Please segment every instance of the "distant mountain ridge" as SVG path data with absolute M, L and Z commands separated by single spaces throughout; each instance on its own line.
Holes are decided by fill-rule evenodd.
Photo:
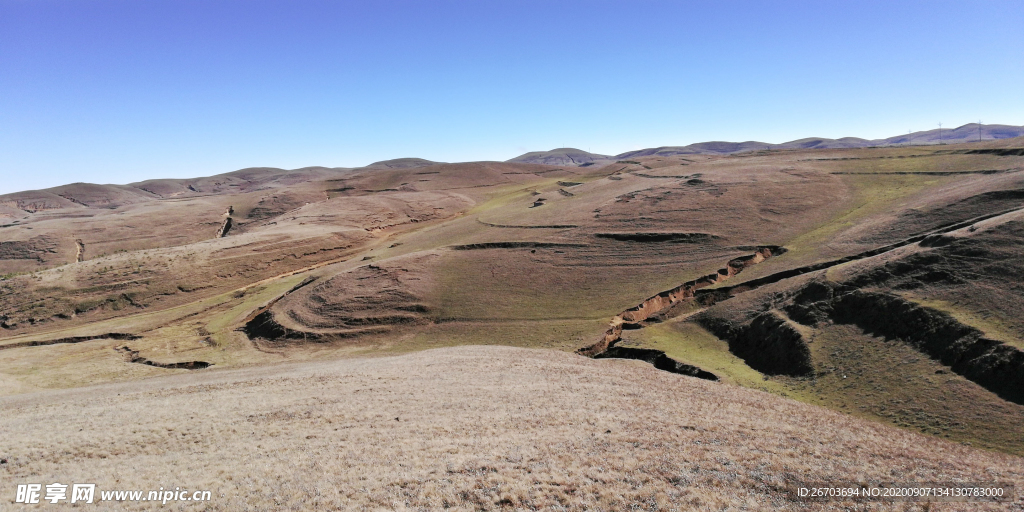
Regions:
M 159 199 L 180 199 L 200 196 L 244 192 L 260 189 L 277 189 L 304 182 L 325 180 L 338 176 L 351 169 L 343 168 L 309 167 L 291 170 L 262 168 L 247 168 L 212 176 L 186 179 L 153 179 L 121 185 L 84 183 L 73 183 L 45 189 L 16 192 L 0 195 L 0 217 L 19 214 L 66 208 L 112 208 Z
M 776 144 L 755 141 L 737 142 L 715 141 L 697 143 L 684 146 L 667 146 L 630 151 L 613 156 L 596 154 L 572 148 L 560 148 L 549 151 L 530 152 L 507 161 L 512 162 L 570 166 L 591 162 L 595 165 L 633 157 L 697 154 L 721 155 L 768 149 L 823 149 L 856 148 L 876 146 L 920 145 L 969 142 L 1002 139 L 1024 136 L 1024 126 L 990 125 L 971 123 L 952 129 L 938 129 L 923 131 L 881 139 L 870 140 L 853 137 L 835 139 L 812 137 Z
M 316 166 L 293 169 L 264 167 L 248 168 L 206 177 L 163 179 L 158 178 L 120 185 L 84 183 L 72 183 L 49 188 L 0 194 L 0 217 L 22 213 L 63 208 L 96 207 L 112 208 L 154 199 L 181 198 L 283 187 L 302 182 L 335 178 L 343 173 L 356 170 L 398 169 L 425 167 L 444 163 L 418 158 L 399 158 L 372 163 L 364 167 L 348 168 L 341 167 L 333 168 Z M 921 131 L 882 139 L 870 140 L 853 137 L 834 139 L 812 137 L 776 144 L 753 141 L 740 142 L 710 141 L 681 146 L 667 146 L 630 151 L 616 155 L 601 155 L 573 148 L 558 148 L 548 151 L 528 152 L 505 162 L 570 167 L 602 166 L 620 160 L 639 157 L 695 154 L 722 155 L 769 149 L 827 149 L 878 146 L 925 145 L 995 140 L 1024 136 L 1024 126 L 1000 125 L 980 125 L 973 123 L 950 129 Z

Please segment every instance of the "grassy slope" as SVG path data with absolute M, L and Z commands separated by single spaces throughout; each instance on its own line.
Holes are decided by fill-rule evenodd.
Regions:
M 831 218 L 824 221 L 820 226 L 783 244 L 792 252 L 787 256 L 799 264 L 811 262 L 820 257 L 821 251 L 836 234 L 845 229 L 852 227 L 866 218 L 890 210 L 900 202 L 928 188 L 950 182 L 951 178 L 945 177 L 902 175 L 854 175 L 844 176 L 843 180 L 855 193 L 854 199 L 846 210 Z
M 1024 350 L 1024 340 L 1012 329 L 1007 326 L 1004 312 L 990 310 L 978 311 L 978 308 L 970 304 L 964 304 L 957 302 L 951 302 L 946 300 L 922 298 L 913 293 L 902 293 L 902 297 L 927 307 L 948 313 L 961 323 L 979 329 L 988 337 Z
M 808 328 L 814 366 L 824 373 L 812 378 L 767 377 L 752 369 L 728 350 L 727 344 L 691 322 L 672 321 L 627 333 L 623 345 L 658 349 L 677 360 L 698 366 L 714 373 L 728 383 L 765 391 L 895 426 L 972 445 L 1024 456 L 1024 407 L 1000 399 L 990 392 L 951 372 L 945 367 L 902 343 L 865 335 L 852 326 L 836 326 L 818 330 Z
M 811 343 L 812 355 L 816 367 L 828 369 L 826 374 L 810 380 L 785 379 L 803 394 L 819 397 L 823 405 L 841 411 L 960 442 L 1024 456 L 1024 407 L 1002 400 L 983 388 L 951 372 L 947 368 L 901 342 L 867 335 L 850 326 L 833 326 L 818 330 Z
M 595 361 L 567 354 L 500 347 L 471 347 L 420 352 L 399 357 L 340 360 L 188 375 L 54 393 L 0 398 L 0 430 L 11 434 L 0 439 L 1 479 L 12 482 L 95 482 L 100 490 L 180 487 L 213 491 L 203 510 L 237 510 L 241 502 L 253 510 L 362 509 L 595 509 L 792 510 L 802 505 L 794 500 L 786 479 L 840 481 L 890 480 L 956 482 L 1001 481 L 1024 485 L 1024 469 L 1016 457 L 974 450 L 762 393 L 666 373 L 633 361 Z M 947 503 L 941 510 L 1006 510 L 1007 504 Z M 856 510 L 892 510 L 896 502 L 857 506 Z M 161 509 L 160 504 L 122 504 L 131 509 Z M 831 502 L 846 510 L 854 505 Z
M 727 344 L 693 323 L 676 320 L 650 326 L 640 331 L 625 331 L 623 345 L 659 349 L 676 359 L 711 371 L 727 382 L 774 393 L 913 430 L 1024 456 L 1024 407 L 1004 401 L 959 376 L 934 372 L 948 371 L 919 352 L 895 342 L 884 342 L 840 326 L 815 336 L 816 344 L 812 344 L 815 366 L 834 366 L 833 358 L 843 354 L 842 362 L 867 377 L 837 382 L 835 374 L 807 381 L 780 377 L 766 378 L 729 352 Z M 738 280 L 752 279 L 772 272 L 835 257 L 822 251 L 836 234 L 874 215 L 884 213 L 931 188 L 952 182 L 953 178 L 928 175 L 857 174 L 842 177 L 855 193 L 846 208 L 821 222 L 819 226 L 784 243 L 789 252 L 745 271 Z M 958 155 L 938 157 L 832 162 L 838 172 L 922 172 L 1002 168 L 1006 160 L 987 156 L 979 159 Z M 1024 342 L 999 322 L 998 314 L 973 312 L 969 306 L 907 296 L 927 306 L 950 312 L 959 320 L 1020 348 Z M 858 344 L 858 350 L 849 350 L 848 343 Z M 732 279 L 722 286 L 737 284 Z M 834 357 L 830 351 L 839 350 Z

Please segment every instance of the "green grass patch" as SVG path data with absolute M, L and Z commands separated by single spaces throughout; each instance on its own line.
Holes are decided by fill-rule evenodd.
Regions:
M 786 384 L 770 378 L 751 368 L 741 359 L 730 352 L 726 342 L 718 338 L 693 322 L 681 321 L 670 321 L 665 323 L 652 325 L 638 331 L 625 331 L 621 345 L 655 349 L 663 351 L 670 357 L 678 361 L 696 366 L 713 373 L 725 382 L 786 396 L 793 397 L 793 390 Z
M 558 264 L 578 261 L 571 248 L 566 248 L 561 255 L 558 248 L 537 248 L 535 254 L 528 248 L 447 251 L 436 264 L 437 295 L 429 301 L 438 307 L 432 314 L 435 318 L 467 320 L 472 319 L 529 319 L 602 318 L 607 322 L 611 317 L 649 297 L 702 275 L 693 269 L 678 273 L 666 271 L 664 267 L 654 266 L 593 267 L 584 265 L 569 267 Z
M 870 216 L 891 210 L 894 205 L 923 190 L 949 180 L 949 178 L 930 176 L 898 175 L 852 175 L 843 177 L 855 192 L 854 198 L 848 208 L 829 219 L 814 229 L 788 241 L 785 245 L 789 252 L 790 259 L 804 260 L 804 256 L 817 256 L 820 247 L 833 239 L 840 231 L 852 227 L 858 222 Z
M 566 319 L 562 320 L 543 320 L 537 321 L 517 320 L 494 322 L 450 322 L 434 324 L 405 336 L 389 336 L 382 344 L 367 349 L 367 353 L 403 353 L 443 347 L 470 345 L 495 345 L 552 349 L 564 351 L 572 351 L 594 342 L 606 328 L 607 321 L 603 319 Z

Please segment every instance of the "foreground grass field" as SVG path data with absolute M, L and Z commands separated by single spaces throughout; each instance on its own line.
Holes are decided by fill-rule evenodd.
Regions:
M 789 486 L 795 481 L 1009 482 L 1024 486 L 1024 465 L 1018 457 L 982 451 L 866 421 L 753 390 L 666 373 L 636 361 L 594 360 L 561 352 L 503 347 L 464 347 L 432 350 L 395 357 L 345 360 L 237 370 L 221 370 L 65 391 L 0 398 L 0 455 L 4 497 L 0 508 L 13 509 L 13 486 L 19 483 L 90 482 L 102 490 L 174 488 L 211 490 L 211 502 L 171 504 L 172 510 L 481 510 L 819 510 L 1020 510 L 1024 503 L 890 503 L 804 503 L 796 500 Z M 165 509 L 156 503 L 102 503 L 101 509 Z

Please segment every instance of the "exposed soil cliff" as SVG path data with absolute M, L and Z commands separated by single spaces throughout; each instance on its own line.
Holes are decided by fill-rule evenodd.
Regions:
M 987 338 L 978 329 L 962 324 L 947 313 L 925 307 L 891 294 L 865 291 L 847 285 L 825 282 L 813 282 L 800 290 L 786 310 L 794 320 L 809 325 L 827 321 L 856 325 L 868 333 L 904 341 L 922 352 L 948 366 L 955 372 L 982 386 L 1009 401 L 1024 404 L 1024 352 L 1007 344 Z
M 218 238 L 222 238 L 226 236 L 232 227 L 232 222 L 233 222 L 231 217 L 226 217 L 216 237 Z
M 615 346 L 593 357 L 598 358 L 634 359 L 648 362 L 658 369 L 674 373 L 696 377 L 707 380 L 718 381 L 719 377 L 712 373 L 695 366 L 681 363 L 667 356 L 664 352 L 660 350 Z
M 19 342 L 0 345 L 0 350 L 33 346 L 40 346 L 60 344 L 72 344 L 101 339 L 126 340 L 132 340 L 139 339 L 140 336 L 128 333 L 105 333 L 101 334 L 88 336 L 78 336 L 61 338 L 50 340 L 36 340 Z
M 122 353 L 126 362 L 133 363 L 142 364 L 155 367 L 171 369 L 185 369 L 194 370 L 208 368 L 213 364 L 203 361 L 187 361 L 172 363 L 160 363 L 146 358 L 139 355 L 139 351 L 130 349 L 127 345 L 113 348 L 118 352 Z
M 676 361 L 660 350 L 634 348 L 615 346 L 621 339 L 623 328 L 640 328 L 643 322 L 685 300 L 692 300 L 696 290 L 726 280 L 752 266 L 785 252 L 784 248 L 776 246 L 765 246 L 757 248 L 753 254 L 732 259 L 718 272 L 683 284 L 677 287 L 654 296 L 614 317 L 609 328 L 599 342 L 576 351 L 582 355 L 598 358 L 627 358 L 647 361 L 659 369 L 709 380 L 718 380 L 718 376 L 697 367 Z M 782 343 L 781 347 L 775 350 L 769 360 L 780 358 L 782 353 L 794 350 L 792 339 L 777 336 L 771 343 Z
M 780 375 L 803 376 L 811 374 L 814 370 L 809 349 L 800 332 L 798 331 L 776 312 L 770 311 L 759 314 L 748 324 L 737 324 L 719 317 L 708 315 L 698 315 L 696 319 L 699 324 L 718 337 L 728 342 L 730 352 L 744 360 L 751 368 L 768 375 Z
M 784 253 L 786 249 L 776 246 L 764 246 L 757 248 L 753 254 L 730 260 L 725 267 L 717 272 L 683 284 L 654 296 L 614 317 L 608 329 L 601 340 L 594 344 L 577 350 L 579 354 L 594 357 L 606 351 L 621 339 L 621 334 L 624 327 L 639 327 L 642 322 L 682 301 L 694 298 L 696 290 L 721 282 L 734 276 L 746 268 L 764 261 L 772 256 Z
M 785 311 L 803 323 L 815 323 L 827 317 L 833 321 L 856 324 L 869 332 L 902 339 L 908 335 L 929 336 L 924 326 L 933 324 L 943 331 L 943 336 L 931 335 L 928 339 L 906 338 L 916 347 L 953 368 L 958 373 L 1007 399 L 1020 403 L 1024 393 L 1024 356 L 1019 349 L 983 337 L 980 331 L 960 324 L 944 313 L 927 309 L 891 295 L 864 292 L 850 286 L 842 295 L 843 299 L 823 309 L 801 305 L 799 300 Z M 725 269 L 659 294 L 616 316 L 600 342 L 578 350 L 580 354 L 595 357 L 613 348 L 620 339 L 623 328 L 640 328 L 644 322 L 684 300 L 695 300 L 702 305 L 709 306 L 741 293 L 798 276 L 879 255 L 916 243 L 926 247 L 940 247 L 958 242 L 946 234 L 998 216 L 1017 211 L 1019 207 L 946 224 L 934 230 L 881 247 L 846 257 L 787 270 L 744 282 L 735 286 L 701 290 L 731 277 L 746 268 L 785 251 L 780 247 L 761 247 L 752 255 L 731 260 Z M 763 311 L 744 321 L 729 319 L 713 314 L 701 314 L 694 317 L 703 327 L 729 343 L 730 351 L 761 373 L 797 376 L 811 375 L 814 371 L 809 349 L 801 334 L 776 312 Z M 936 271 L 919 278 L 927 280 L 953 279 L 948 273 Z M 806 299 L 822 292 L 812 285 L 798 296 Z M 934 254 L 915 257 L 924 259 L 940 257 Z M 906 270 L 897 263 L 885 267 L 893 266 L 900 271 Z M 860 314 L 861 309 L 877 313 Z M 906 330 L 893 330 L 897 325 Z M 858 278 L 871 280 L 870 275 Z

